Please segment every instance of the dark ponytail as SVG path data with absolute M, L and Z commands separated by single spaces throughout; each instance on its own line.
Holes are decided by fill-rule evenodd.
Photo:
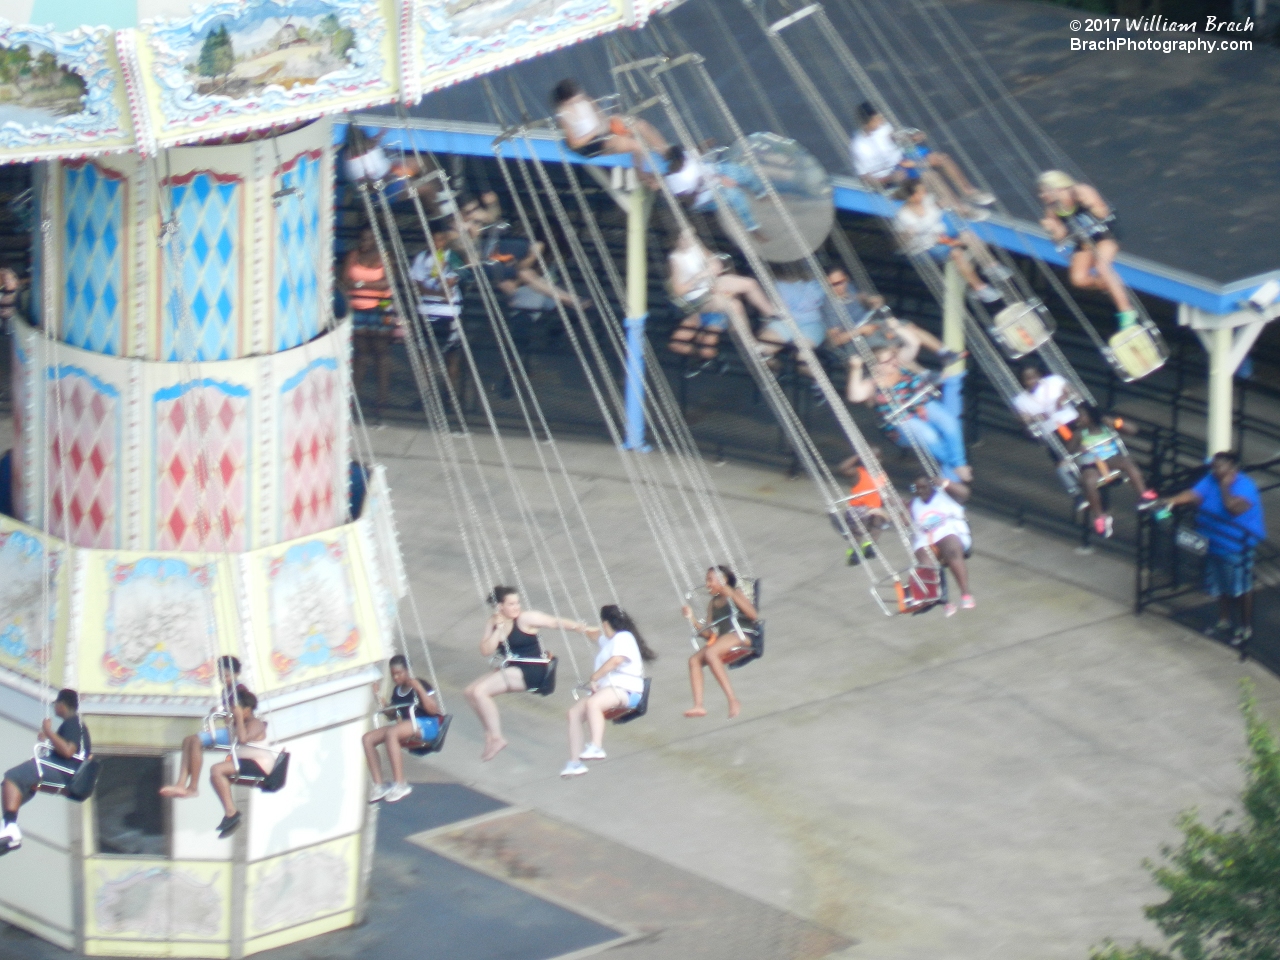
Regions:
M 498 585 L 494 587 L 491 593 L 487 598 L 487 602 L 493 605 L 500 605 L 508 596 L 520 593 L 515 587 Z
M 640 652 L 642 661 L 649 662 L 657 659 L 657 654 L 648 646 L 638 628 L 630 616 L 617 605 L 606 605 L 600 609 L 600 617 L 602 622 L 608 624 L 615 632 L 626 631 L 631 633 L 635 639 Z
M 728 566 L 722 565 L 718 565 L 708 569 L 708 573 L 712 570 L 718 571 L 728 587 L 733 588 L 737 586 L 737 580 L 736 576 Z

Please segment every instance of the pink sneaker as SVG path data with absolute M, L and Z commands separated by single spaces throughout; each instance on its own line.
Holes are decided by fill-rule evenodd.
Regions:
M 946 603 L 944 607 L 944 613 L 945 617 L 951 617 L 957 613 L 958 607 L 952 603 Z
M 961 608 L 967 610 L 971 610 L 975 608 L 976 604 L 972 595 L 964 594 L 961 599 Z

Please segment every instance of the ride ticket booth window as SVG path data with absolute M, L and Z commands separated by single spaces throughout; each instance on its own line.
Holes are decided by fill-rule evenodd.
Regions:
M 165 800 L 158 793 L 165 782 L 165 765 L 163 756 L 130 755 L 100 756 L 101 767 L 93 800 L 98 854 L 112 855 L 170 857 Z

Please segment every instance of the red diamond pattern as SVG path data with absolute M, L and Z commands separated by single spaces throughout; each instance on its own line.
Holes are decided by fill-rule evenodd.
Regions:
M 48 434 L 45 444 L 46 467 L 52 491 L 48 527 L 52 533 L 82 547 L 103 548 L 118 547 L 116 526 L 117 496 L 116 458 L 119 441 L 119 399 L 111 388 L 72 368 L 58 368 L 59 378 L 46 383 L 45 422 Z
M 246 478 L 250 423 L 247 414 L 247 397 L 228 393 L 221 385 L 191 385 L 177 398 L 156 401 L 155 420 L 158 426 L 156 462 L 164 465 L 157 473 L 155 490 L 157 549 L 239 551 L 246 549 L 244 521 L 248 494 Z
M 283 539 L 292 539 L 336 526 L 341 522 L 340 507 L 343 501 L 342 490 L 334 487 L 340 474 L 338 425 L 344 413 L 340 408 L 340 392 L 337 371 L 317 363 L 282 399 L 283 424 L 283 449 L 290 452 L 283 465 L 282 488 L 283 502 L 290 505 L 283 518 Z

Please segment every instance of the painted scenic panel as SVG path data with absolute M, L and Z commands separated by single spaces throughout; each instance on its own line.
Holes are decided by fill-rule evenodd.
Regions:
M 139 29 L 145 41 L 140 49 L 146 86 L 158 115 L 157 136 L 161 142 L 203 131 L 247 129 L 274 122 L 388 100 L 395 95 L 393 62 L 387 51 L 387 3 L 346 0 L 227 0 L 199 7 L 192 17 L 179 20 L 145 20 Z
M 112 44 L 112 33 L 105 28 L 81 28 L 69 33 L 59 33 L 36 27 L 13 25 L 0 18 L 0 157 L 11 161 L 54 153 L 82 153 L 119 147 L 130 139 L 127 114 L 122 108 L 122 89 Z
M 419 0 L 417 20 L 422 89 L 428 91 L 620 26 L 628 10 L 621 0 L 432 0 Z

